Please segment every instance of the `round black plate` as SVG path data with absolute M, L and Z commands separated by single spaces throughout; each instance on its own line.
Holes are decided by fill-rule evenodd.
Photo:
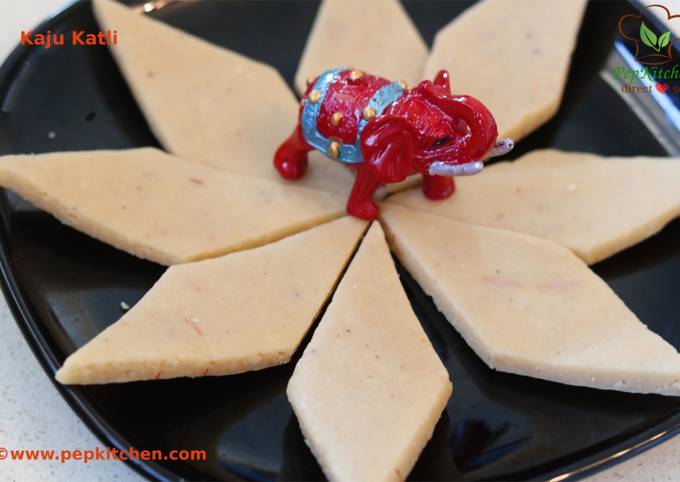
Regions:
M 517 479 L 582 474 L 613 460 L 618 452 L 633 453 L 677 431 L 680 421 L 680 399 L 634 395 L 578 388 L 493 372 L 474 355 L 405 271 L 400 268 L 405 287 L 418 315 L 454 381 L 455 393 L 410 478 L 434 480 L 469 479 Z M 293 365 L 238 376 L 75 388 L 56 387 L 103 442 L 118 448 L 207 449 L 207 462 L 132 462 L 137 471 L 156 478 L 217 479 L 321 479 L 322 473 L 306 446 L 284 392 Z M 0 262 L 7 298 L 32 348 L 51 376 L 66 356 L 121 316 L 120 301 L 134 304 L 163 272 L 161 267 L 129 256 L 69 228 L 6 191 L 0 197 Z M 49 50 L 18 48 L 0 70 L 0 154 L 157 145 L 107 49 L 62 47 Z M 665 155 L 660 145 L 598 73 L 612 45 L 617 16 L 633 8 L 624 3 L 600 2 L 589 5 L 560 114 L 521 143 L 514 155 L 539 147 L 554 147 L 613 155 Z M 290 84 L 318 5 L 312 2 L 203 2 L 171 4 L 153 15 L 208 40 L 276 66 Z M 680 349 L 680 299 L 675 291 L 680 281 L 680 223 L 674 222 L 657 236 L 594 267 L 649 327 Z M 405 6 L 429 43 L 435 32 L 466 7 L 467 3 L 408 1 Z M 54 31 L 98 30 L 88 3 L 76 3 L 40 27 Z

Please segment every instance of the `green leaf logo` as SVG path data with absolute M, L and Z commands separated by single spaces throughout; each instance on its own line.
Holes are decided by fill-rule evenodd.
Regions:
M 643 22 L 641 22 L 640 29 L 640 38 L 643 43 L 657 52 L 660 52 L 661 49 L 669 45 L 670 41 L 670 37 L 671 33 L 670 30 L 664 33 L 657 38 L 657 35 Z
M 652 30 L 648 28 L 644 22 L 642 22 L 640 28 L 640 36 L 641 40 L 644 44 L 658 52 L 660 50 L 657 46 L 657 36 Z

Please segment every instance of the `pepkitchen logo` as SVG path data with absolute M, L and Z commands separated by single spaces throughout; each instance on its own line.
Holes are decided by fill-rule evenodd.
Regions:
M 680 86 L 670 84 L 665 81 L 680 79 L 680 65 L 674 63 L 672 37 L 672 31 L 667 28 L 675 22 L 680 26 L 680 14 L 672 14 L 668 8 L 660 4 L 653 4 L 646 7 L 650 13 L 664 20 L 665 29 L 657 30 L 649 21 L 645 22 L 642 13 L 633 13 L 621 16 L 618 21 L 618 32 L 630 49 L 636 61 L 642 67 L 638 69 L 633 69 L 621 66 L 612 68 L 614 78 L 627 82 L 620 90 L 625 93 L 651 93 L 653 88 L 661 94 L 667 93 L 680 94 Z M 632 84 L 634 80 L 640 80 L 644 86 Z
M 54 33 L 49 30 L 43 33 L 34 33 L 31 31 L 21 31 L 20 38 L 20 44 L 27 46 L 36 46 L 48 49 L 54 46 L 64 46 L 67 42 L 71 45 L 78 46 L 92 46 L 117 45 L 118 41 L 118 33 L 116 30 L 102 31 L 97 33 L 93 33 L 84 31 L 72 31 L 69 36 L 65 33 Z
M 640 13 L 636 14 L 628 14 L 621 17 L 618 23 L 618 31 L 623 38 L 631 42 L 634 46 L 634 54 L 637 61 L 642 65 L 651 66 L 662 65 L 671 62 L 673 58 L 671 39 L 671 31 L 658 32 L 651 28 L 644 22 Z M 680 15 L 673 15 L 664 5 L 656 4 L 646 6 L 651 13 L 659 13 L 661 17 L 666 19 L 666 23 L 670 25 L 670 22 L 677 21 L 680 25 Z

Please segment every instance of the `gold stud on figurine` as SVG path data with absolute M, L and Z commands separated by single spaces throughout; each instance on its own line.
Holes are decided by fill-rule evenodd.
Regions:
M 375 118 L 376 116 L 376 110 L 372 107 L 367 107 L 363 109 L 362 115 L 365 120 L 369 121 Z
M 398 83 L 402 88 L 402 89 L 407 90 L 409 89 L 409 87 L 408 83 L 403 80 L 399 80 Z
M 329 151 L 330 155 L 334 158 L 337 158 L 339 155 L 340 143 L 335 141 L 332 141 L 329 147 Z
M 364 76 L 364 72 L 360 70 L 351 70 L 349 74 L 349 79 L 353 81 L 355 81 L 363 77 Z
M 316 79 L 315 77 L 308 77 L 306 81 L 307 85 L 309 85 L 313 84 Z
M 321 96 L 321 92 L 317 90 L 313 90 L 309 93 L 308 98 L 311 103 L 316 103 L 320 100 Z
M 332 125 L 335 126 L 339 125 L 343 117 L 342 113 L 338 112 L 334 112 L 336 113 L 333 113 L 330 119 Z

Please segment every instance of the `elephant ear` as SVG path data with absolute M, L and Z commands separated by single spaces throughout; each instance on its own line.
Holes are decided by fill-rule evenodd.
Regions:
M 414 130 L 408 121 L 400 117 L 386 115 L 375 119 L 367 124 L 362 133 L 361 145 L 364 163 L 372 168 L 384 183 L 392 183 L 404 180 L 411 172 L 413 168 L 414 136 Z

